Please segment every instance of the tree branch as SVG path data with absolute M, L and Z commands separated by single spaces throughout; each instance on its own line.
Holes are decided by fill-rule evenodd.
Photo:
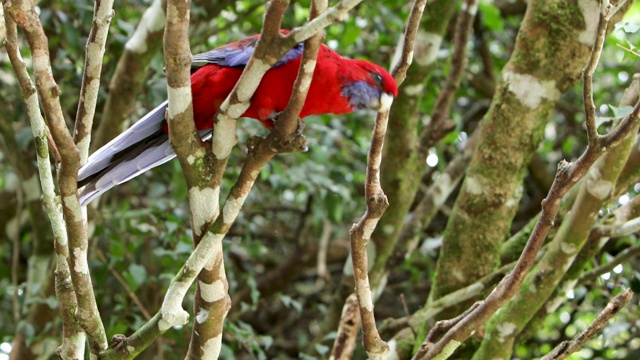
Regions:
M 351 253 L 355 284 L 355 292 L 358 302 L 362 325 L 364 347 L 370 359 L 385 359 L 389 353 L 389 345 L 380 338 L 375 322 L 373 299 L 368 272 L 368 263 L 366 247 L 379 220 L 388 206 L 388 200 L 380 185 L 380 166 L 382 159 L 382 151 L 393 98 L 387 94 L 382 94 L 380 101 L 380 106 L 374 127 L 368 157 L 365 184 L 365 196 L 367 207 L 365 213 L 357 223 L 353 225 L 350 231 L 351 245 Z M 409 20 L 406 27 L 401 47 L 401 55 L 394 67 L 392 75 L 399 86 L 405 78 L 407 70 L 413 59 L 413 51 L 417 31 L 427 0 L 416 0 L 413 4 Z
M 640 245 L 636 245 L 625 249 L 619 253 L 612 259 L 607 262 L 607 263 L 592 270 L 582 274 L 578 281 L 578 284 L 585 284 L 590 282 L 596 279 L 600 276 L 613 270 L 616 266 L 634 258 L 640 256 Z
M 54 238 L 54 250 L 56 254 L 55 285 L 57 301 L 63 324 L 63 335 L 62 344 L 59 349 L 59 355 L 64 359 L 76 359 L 84 357 L 85 334 L 75 322 L 73 316 L 78 307 L 76 295 L 73 288 L 69 266 L 67 262 L 69 254 L 67 233 L 60 202 L 60 198 L 56 195 L 49 155 L 46 126 L 40 111 L 39 103 L 37 94 L 18 49 L 16 24 L 7 12 L 4 17 L 7 25 L 7 34 L 6 49 L 15 72 L 27 107 L 27 111 L 35 140 L 38 170 L 40 179 L 44 206 L 52 227 Z
M 420 356 L 416 356 L 415 359 L 431 359 L 436 357 L 440 354 L 450 353 L 469 337 L 474 330 L 483 323 L 518 292 L 526 276 L 533 265 L 536 255 L 554 222 L 562 198 L 577 181 L 582 178 L 592 164 L 606 151 L 606 147 L 597 145 L 610 144 L 620 139 L 629 134 L 632 124 L 637 123 L 640 118 L 640 110 L 636 111 L 640 105 L 637 105 L 633 112 L 617 127 L 606 136 L 606 140 L 600 141 L 595 137 L 590 137 L 587 149 L 576 162 L 572 163 L 561 161 L 553 184 L 546 199 L 542 203 L 542 212 L 525 248 L 512 272 L 502 280 L 496 288 L 485 300 L 482 304 L 454 326 L 436 343 L 432 345 L 425 340 L 421 347 Z M 596 134 L 595 122 L 587 121 L 588 133 Z M 594 47 L 592 51 L 597 53 L 593 56 L 598 60 L 602 48 Z M 602 16 L 598 28 L 607 27 L 607 22 Z M 602 37 L 607 32 L 597 31 Z M 589 110 L 587 105 L 585 111 Z
M 331 359 L 340 360 L 346 360 L 351 359 L 355 348 L 355 343 L 360 325 L 361 324 L 358 305 L 358 300 L 355 294 L 351 294 L 346 300 L 342 312 L 336 336 L 331 353 Z
M 80 166 L 80 154 L 66 125 L 59 99 L 61 92 L 53 77 L 49 56 L 48 43 L 47 38 L 33 4 L 24 0 L 5 1 L 5 8 L 25 34 L 30 47 L 33 58 L 33 68 L 36 80 L 36 87 L 49 123 L 52 135 L 61 157 L 58 182 L 69 243 L 69 251 L 73 254 L 69 258 L 72 279 L 78 302 L 79 310 L 76 314 L 80 324 L 89 337 L 91 353 L 96 354 L 107 347 L 106 333 L 102 324 L 93 291 L 87 257 L 88 240 L 87 235 L 87 228 L 84 213 L 80 206 L 77 194 L 77 173 Z
M 611 300 L 600 314 L 596 318 L 591 325 L 578 335 L 569 341 L 563 341 L 548 354 L 540 359 L 542 360 L 561 360 L 566 358 L 571 354 L 580 350 L 586 342 L 597 335 L 618 312 L 630 302 L 634 294 L 630 289 L 626 289 Z
M 88 156 L 93 120 L 94 118 L 100 83 L 101 72 L 106 42 L 110 24 L 113 14 L 113 0 L 96 0 L 94 7 L 93 23 L 85 48 L 85 61 L 81 88 L 75 124 L 74 137 L 74 141 L 78 148 L 80 156 L 80 164 L 84 164 Z
M 335 6 L 329 9 L 320 16 L 301 27 L 293 29 L 286 37 L 280 34 L 281 19 L 290 0 L 273 0 L 268 3 L 265 16 L 265 20 L 260 38 L 257 43 L 254 53 L 233 90 L 221 105 L 219 110 L 215 117 L 216 125 L 214 129 L 212 145 L 214 156 L 218 159 L 226 159 L 235 145 L 235 138 L 236 121 L 246 110 L 250 105 L 250 101 L 264 74 L 292 47 L 298 42 L 307 39 L 332 23 L 342 20 L 346 17 L 347 12 L 363 0 L 343 0 Z M 297 144 L 299 148 L 303 144 Z

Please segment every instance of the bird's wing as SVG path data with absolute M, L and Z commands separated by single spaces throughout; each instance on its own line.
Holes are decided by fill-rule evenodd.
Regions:
M 216 64 L 221 66 L 236 67 L 243 67 L 247 64 L 255 49 L 259 35 L 254 35 L 220 47 L 204 53 L 193 55 L 192 62 L 193 62 L 192 69 L 200 67 L 206 64 Z M 303 42 L 298 43 L 283 56 L 274 66 L 275 68 L 301 56 L 303 49 Z

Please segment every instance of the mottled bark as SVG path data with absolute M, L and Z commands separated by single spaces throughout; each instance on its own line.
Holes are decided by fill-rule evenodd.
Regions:
M 38 169 L 45 208 L 52 226 L 56 258 L 55 283 L 55 292 L 63 324 L 63 333 L 62 344 L 59 349 L 59 356 L 64 359 L 76 359 L 84 356 L 85 334 L 73 317 L 78 308 L 77 298 L 73 287 L 68 260 L 69 256 L 68 239 L 59 197 L 56 194 L 50 161 L 46 126 L 40 111 L 40 107 L 35 87 L 30 78 L 24 62 L 19 54 L 16 22 L 9 15 L 14 11 L 13 15 L 20 14 L 20 10 L 6 6 L 9 10 L 5 17 L 7 25 L 7 50 L 25 101 L 30 122 L 35 140 Z M 41 32 L 42 28 L 38 26 L 37 18 L 32 17 L 22 24 L 23 28 L 28 26 L 32 36 Z M 35 68 L 40 71 L 46 72 L 47 66 L 41 63 Z M 42 46 L 42 44 L 34 45 L 31 50 Z M 41 62 L 45 59 L 37 59 Z
M 613 193 L 618 176 L 626 161 L 631 150 L 639 124 L 635 123 L 631 130 L 631 134 L 618 144 L 610 149 L 589 171 L 581 185 L 578 196 L 569 214 L 560 227 L 559 231 L 551 242 L 549 248 L 540 262 L 527 277 L 518 297 L 511 302 L 487 324 L 487 334 L 475 358 L 481 359 L 498 355 L 506 357 L 510 355 L 512 346 L 517 335 L 545 303 L 547 313 L 553 313 L 561 303 L 557 301 L 547 302 L 556 288 L 561 294 L 573 288 L 589 256 L 581 257 L 579 262 L 574 261 L 587 240 L 594 226 L 599 211 Z M 626 92 L 621 106 L 630 106 L 638 103 L 638 78 Z M 562 280 L 563 286 L 558 288 Z
M 561 204 L 561 200 L 578 181 L 586 174 L 589 169 L 602 154 L 620 144 L 636 127 L 640 119 L 640 103 L 636 104 L 630 114 L 622 119 L 619 124 L 606 135 L 597 135 L 595 106 L 591 91 L 593 75 L 601 53 L 608 22 L 622 3 L 615 7 L 595 7 L 598 22 L 595 26 L 596 40 L 584 73 L 584 90 L 586 124 L 589 144 L 583 154 L 574 162 L 560 161 L 555 179 L 547 196 L 542 202 L 542 212 L 529 240 L 515 267 L 482 302 L 474 304 L 467 316 L 460 316 L 446 331 L 439 331 L 442 327 L 437 324 L 426 337 L 414 359 L 431 359 L 451 355 L 460 344 L 470 337 L 475 330 L 484 323 L 513 297 L 520 289 L 525 281 L 530 279 L 529 274 L 542 244 L 553 224 Z M 502 330 L 501 336 L 509 336 L 514 325 L 508 324 Z M 433 333 L 443 333 L 442 338 L 434 337 Z M 492 356 L 500 353 L 488 353 Z M 446 325 L 452 322 L 446 321 Z
M 113 15 L 113 0 L 97 0 L 94 6 L 94 14 L 92 27 L 85 48 L 85 62 L 83 72 L 83 78 L 80 93 L 74 131 L 74 139 L 80 155 L 80 163 L 84 164 L 88 156 L 92 128 L 98 96 L 102 66 L 109 26 Z
M 445 231 L 443 246 L 431 295 L 433 300 L 470 283 L 490 272 L 498 265 L 500 245 L 507 235 L 522 194 L 522 181 L 532 155 L 542 139 L 544 127 L 560 95 L 575 83 L 588 59 L 595 35 L 599 5 L 594 0 L 585 3 L 558 1 L 531 1 L 529 5 L 510 60 L 503 70 L 489 111 L 483 120 L 482 136 L 478 148 L 473 157 L 464 182 Z
M 55 310 L 50 308 L 48 304 L 33 300 L 38 297 L 43 299 L 54 295 L 54 278 L 52 274 L 51 264 L 53 249 L 52 237 L 46 226 L 41 222 L 47 218 L 41 203 L 41 192 L 37 171 L 33 164 L 22 160 L 31 157 L 20 149 L 16 141 L 14 130 L 10 121 L 0 114 L 0 148 L 3 154 L 15 171 L 20 179 L 21 186 L 21 202 L 28 217 L 30 240 L 30 251 L 28 255 L 28 265 L 26 283 L 26 292 L 22 306 L 16 315 L 26 317 L 26 323 L 30 325 L 36 335 L 40 335 L 45 326 L 55 317 Z M 27 337 L 24 331 L 18 331 L 12 343 L 10 359 L 36 359 L 38 352 L 34 353 L 35 349 L 40 342 L 36 340 L 27 346 Z M 17 219 L 15 223 L 15 236 L 19 236 L 24 225 L 23 220 Z M 7 104 L 0 102 L 0 108 L 6 108 Z M 17 212 L 16 217 L 21 214 Z

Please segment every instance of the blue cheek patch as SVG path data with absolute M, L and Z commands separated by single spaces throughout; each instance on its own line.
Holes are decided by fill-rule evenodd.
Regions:
M 342 89 L 342 95 L 349 99 L 349 104 L 355 108 L 360 109 L 368 107 L 370 104 L 378 102 L 381 96 L 381 91 L 364 81 L 356 81 L 356 82 L 345 84 Z

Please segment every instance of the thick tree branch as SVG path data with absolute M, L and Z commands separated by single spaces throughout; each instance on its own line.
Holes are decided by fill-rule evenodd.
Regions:
M 86 221 L 77 196 L 77 173 L 80 166 L 80 154 L 66 125 L 59 99 L 61 92 L 53 77 L 49 56 L 48 43 L 47 38 L 33 4 L 24 0 L 4 1 L 5 9 L 24 32 L 30 47 L 33 58 L 33 69 L 36 80 L 36 87 L 50 126 L 52 136 L 61 155 L 58 180 L 64 216 L 69 243 L 71 276 L 78 301 L 79 310 L 77 316 L 80 324 L 89 337 L 91 351 L 94 355 L 107 347 L 106 333 L 102 324 L 93 291 L 87 257 L 87 249 L 88 245 Z
M 38 169 L 43 197 L 43 202 L 52 227 L 54 238 L 54 248 L 56 255 L 55 283 L 56 295 L 63 324 L 63 338 L 59 353 L 63 359 L 75 359 L 84 357 L 85 334 L 75 322 L 72 315 L 78 308 L 76 295 L 73 288 L 69 266 L 67 262 L 69 254 L 67 233 L 60 202 L 60 198 L 56 196 L 52 170 L 50 165 L 46 126 L 40 111 L 39 103 L 37 94 L 18 49 L 16 24 L 7 12 L 5 16 L 7 25 L 7 37 L 6 48 L 19 83 L 27 107 L 27 111 L 35 140 Z
M 420 356 L 416 356 L 415 359 L 431 359 L 445 353 L 450 353 L 469 337 L 474 330 L 483 323 L 510 299 L 516 294 L 533 265 L 537 253 L 552 226 L 562 198 L 577 181 L 582 178 L 589 168 L 602 154 L 607 148 L 599 146 L 597 138 L 591 136 L 587 149 L 574 164 L 563 161 L 559 164 L 555 180 L 547 197 L 542 203 L 542 212 L 529 240 L 513 271 L 503 279 L 493 292 L 487 297 L 483 303 L 449 330 L 440 340 L 433 344 L 425 340 L 420 351 Z M 617 127 L 608 134 L 606 138 L 623 138 L 631 131 L 631 126 L 640 120 L 640 105 L 637 105 L 633 112 Z M 587 130 L 592 134 L 596 133 L 595 123 L 589 122 L 585 124 L 593 129 Z M 607 28 L 607 20 L 600 22 L 599 27 Z M 594 47 L 593 52 L 602 50 Z M 605 32 L 597 31 L 603 37 Z M 599 52 L 594 56 L 599 59 Z M 612 139 L 604 142 L 613 143 Z

